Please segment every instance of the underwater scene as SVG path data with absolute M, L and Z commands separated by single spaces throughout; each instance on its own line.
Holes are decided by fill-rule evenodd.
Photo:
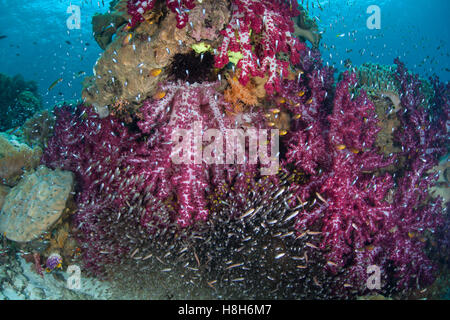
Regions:
M 450 32 L 448 20 L 450 1 L 443 0 L 71 0 L 0 1 L 0 300 L 448 300 L 450 296 L 449 137 L 450 119 Z

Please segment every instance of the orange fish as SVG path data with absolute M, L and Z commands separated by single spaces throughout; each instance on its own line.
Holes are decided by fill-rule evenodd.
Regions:
M 158 68 L 151 70 L 150 73 L 151 76 L 154 77 L 158 76 L 162 71 L 162 69 Z
M 123 42 L 123 46 L 127 45 L 129 44 L 133 37 L 132 33 L 130 33 L 124 38 Z
M 276 108 L 272 109 L 269 110 L 269 111 L 275 114 L 280 113 L 280 109 Z
M 161 100 L 162 99 L 166 96 L 166 92 L 162 91 L 158 92 L 153 96 L 153 99 L 157 100 Z

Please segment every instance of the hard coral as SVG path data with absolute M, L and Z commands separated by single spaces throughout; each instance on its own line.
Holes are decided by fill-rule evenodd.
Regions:
M 24 139 L 26 143 L 32 146 L 36 145 L 42 148 L 46 147 L 48 139 L 53 131 L 53 128 L 55 120 L 53 113 L 48 110 L 43 110 L 36 113 L 23 124 L 20 134 Z
M 38 145 L 32 148 L 21 141 L 18 137 L 4 133 L 0 133 L 0 183 L 10 186 L 15 186 L 25 172 L 36 168 L 39 164 L 42 154 L 42 150 Z
M 142 23 L 131 32 L 125 28 L 121 28 L 117 31 L 116 38 L 108 46 L 94 67 L 94 77 L 86 78 L 82 95 L 85 102 L 94 106 L 98 114 L 104 117 L 108 115 L 113 104 L 118 100 L 125 100 L 131 103 L 140 104 L 148 97 L 154 94 L 159 82 L 164 81 L 167 77 L 166 67 L 170 64 L 173 56 L 178 53 L 185 54 L 192 50 L 190 46 L 196 41 L 188 35 L 187 29 L 178 29 L 175 25 L 175 15 L 169 14 L 163 18 L 159 24 Z M 156 75 L 153 70 L 162 69 L 160 73 Z

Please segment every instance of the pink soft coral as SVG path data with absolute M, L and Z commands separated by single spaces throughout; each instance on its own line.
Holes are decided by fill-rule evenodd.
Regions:
M 154 8 L 156 0 L 149 0 L 145 1 L 141 0 L 128 0 L 127 5 L 128 13 L 131 17 L 131 21 L 129 22 L 129 26 L 133 27 L 140 22 L 144 21 L 143 15 Z M 194 0 L 166 0 L 167 7 L 173 12 L 176 13 L 177 27 L 181 29 L 185 27 L 189 20 L 188 11 L 193 9 L 195 6 Z

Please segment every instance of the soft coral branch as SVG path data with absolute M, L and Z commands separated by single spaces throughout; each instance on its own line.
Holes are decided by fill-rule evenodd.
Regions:
M 232 6 L 232 18 L 229 25 L 221 32 L 224 38 L 216 60 L 216 68 L 222 68 L 229 62 L 228 51 L 239 52 L 244 56 L 236 66 L 242 69 L 239 80 L 245 86 L 251 76 L 263 76 L 267 73 L 269 78 L 265 87 L 269 96 L 275 91 L 280 91 L 281 78 L 287 75 L 289 63 L 278 58 L 279 53 L 289 54 L 291 63 L 296 64 L 300 63 L 300 52 L 306 49 L 305 45 L 293 36 L 294 25 L 291 19 L 299 14 L 293 1 L 278 1 L 234 0 Z M 252 38 L 260 36 L 260 42 L 256 47 L 252 46 Z
M 154 8 L 156 0 L 128 0 L 127 5 L 128 14 L 132 17 L 129 23 L 129 27 L 133 27 L 144 20 L 144 14 Z M 184 28 L 189 21 L 188 11 L 193 9 L 195 6 L 195 0 L 166 0 L 166 5 L 172 12 L 176 13 L 177 27 L 180 29 Z

